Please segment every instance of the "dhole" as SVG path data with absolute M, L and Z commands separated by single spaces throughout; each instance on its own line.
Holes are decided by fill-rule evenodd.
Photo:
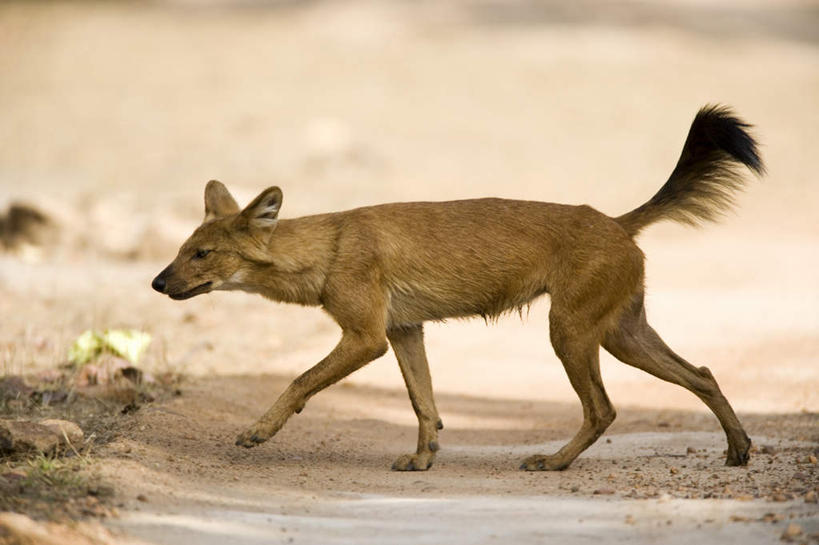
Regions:
M 589 207 L 491 198 L 448 202 L 393 203 L 294 219 L 279 219 L 283 193 L 277 186 L 266 189 L 242 211 L 222 183 L 212 180 L 205 188 L 205 220 L 182 246 L 175 260 L 152 281 L 153 289 L 179 300 L 216 290 L 244 290 L 278 301 L 323 307 L 342 328 L 341 340 L 329 355 L 296 379 L 256 423 L 238 436 L 235 444 L 250 448 L 274 436 L 294 412 L 300 412 L 310 397 L 382 355 L 392 345 L 419 422 L 417 451 L 400 457 L 392 466 L 397 470 L 426 470 L 432 465 L 442 424 L 435 405 L 423 338 L 423 322 L 476 315 L 490 318 L 520 307 L 547 293 L 551 296 L 550 339 L 583 406 L 584 422 L 575 436 L 555 454 L 529 456 L 520 467 L 529 470 L 563 470 L 610 425 L 616 416 L 601 380 L 598 358 L 600 345 L 621 361 L 694 392 L 714 413 L 728 436 L 727 465 L 744 465 L 748 460 L 750 440 L 708 368 L 693 366 L 671 350 L 648 324 L 644 307 L 644 256 L 633 239 L 647 225 L 665 218 L 688 224 L 714 219 L 732 203 L 732 194 L 744 184 L 737 167 L 744 165 L 760 176 L 765 171 L 749 128 L 726 107 L 706 106 L 696 114 L 677 165 L 666 182 L 648 202 L 614 219 Z

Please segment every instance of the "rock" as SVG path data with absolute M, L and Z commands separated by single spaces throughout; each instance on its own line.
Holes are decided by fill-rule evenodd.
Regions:
M 93 363 L 85 364 L 76 375 L 75 380 L 75 386 L 79 388 L 85 388 L 89 386 L 100 385 L 107 385 L 115 381 L 116 378 L 121 375 L 124 369 L 131 367 L 131 363 L 122 358 L 108 354 L 103 354 Z
M 156 384 L 156 379 L 152 374 L 144 372 L 134 366 L 130 366 L 120 370 L 120 373 L 123 377 L 135 384 Z
M 77 446 L 83 441 L 83 432 L 77 425 L 69 421 L 52 419 L 39 422 L 0 420 L 0 454 L 52 454 L 61 446 L 66 444 L 63 429 L 72 445 Z
M 48 389 L 38 390 L 32 393 L 32 399 L 38 401 L 43 406 L 47 406 L 64 402 L 67 400 L 70 394 L 68 390 L 60 388 L 56 389 Z
M 33 206 L 21 203 L 12 203 L 5 213 L 0 213 L 0 248 L 13 251 L 28 246 L 38 247 L 52 244 L 56 241 L 58 230 L 56 224 L 45 214 Z
M 0 401 L 6 400 L 19 399 L 28 395 L 34 390 L 26 384 L 22 377 L 13 375 L 10 375 L 0 378 Z
M 811 455 L 809 456 L 808 457 L 808 463 L 816 465 L 817 463 L 817 458 L 815 455 Z
M 40 424 L 46 427 L 54 433 L 60 439 L 62 443 L 65 443 L 65 436 L 67 436 L 69 441 L 74 447 L 78 447 L 82 443 L 84 436 L 83 432 L 78 425 L 70 421 L 55 419 L 48 419 L 40 422 Z
M 811 490 L 805 494 L 804 499 L 805 503 L 817 503 L 817 495 L 815 491 Z
M 785 541 L 791 541 L 795 538 L 799 536 L 803 533 L 801 526 L 795 523 L 790 523 L 781 536 L 781 539 Z
M 0 454 L 15 454 L 38 453 L 48 454 L 54 452 L 60 443 L 58 436 L 49 428 L 38 423 L 23 421 L 0 420 Z
M 594 490 L 593 494 L 596 495 L 613 495 L 615 492 L 615 490 L 610 488 L 600 488 L 602 489 L 598 489 Z
M 770 512 L 772 513 L 767 513 L 762 517 L 761 521 L 769 523 L 776 523 L 785 519 L 784 515 Z

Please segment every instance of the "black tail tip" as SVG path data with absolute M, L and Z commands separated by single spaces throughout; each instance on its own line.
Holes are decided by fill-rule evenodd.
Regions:
M 701 108 L 693 121 L 690 134 L 725 152 L 735 160 L 743 164 L 759 176 L 763 175 L 766 169 L 760 156 L 757 142 L 749 130 L 753 126 L 740 119 L 730 107 L 718 104 L 708 104 Z

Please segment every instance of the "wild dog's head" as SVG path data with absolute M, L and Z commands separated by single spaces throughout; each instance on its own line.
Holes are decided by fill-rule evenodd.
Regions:
M 185 299 L 217 289 L 226 288 L 237 281 L 236 277 L 244 263 L 251 261 L 264 262 L 268 260 L 266 249 L 278 222 L 278 214 L 282 201 L 282 191 L 277 187 L 270 187 L 257 196 L 243 211 L 222 183 L 212 180 L 205 187 L 205 217 L 203 222 L 182 245 L 174 261 L 153 279 L 152 288 L 177 300 Z

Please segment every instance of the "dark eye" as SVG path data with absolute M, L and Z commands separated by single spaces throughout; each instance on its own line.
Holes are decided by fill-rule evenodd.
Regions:
M 195 260 L 196 259 L 202 259 L 208 255 L 211 251 L 212 250 L 198 249 L 194 255 Z

